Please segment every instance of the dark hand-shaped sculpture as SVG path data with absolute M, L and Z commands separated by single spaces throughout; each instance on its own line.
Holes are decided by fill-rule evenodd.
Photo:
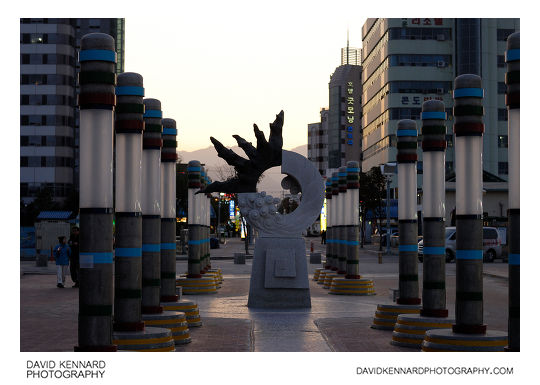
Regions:
M 199 192 L 209 193 L 213 192 L 238 193 L 256 192 L 256 186 L 259 179 L 263 172 L 270 168 L 282 165 L 282 147 L 283 143 L 282 130 L 284 119 L 284 113 L 282 110 L 276 117 L 275 121 L 270 124 L 270 132 L 269 141 L 266 140 L 263 132 L 254 123 L 254 132 L 257 139 L 257 148 L 238 135 L 233 135 L 239 146 L 245 153 L 249 159 L 246 159 L 238 155 L 233 151 L 224 147 L 219 141 L 212 137 L 210 137 L 219 157 L 235 168 L 236 173 L 235 177 L 223 182 L 217 181 L 212 183 Z

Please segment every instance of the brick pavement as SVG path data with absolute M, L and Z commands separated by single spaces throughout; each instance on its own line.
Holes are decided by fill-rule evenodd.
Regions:
M 398 351 L 411 349 L 394 347 L 390 344 L 391 332 L 376 330 L 369 328 L 377 303 L 391 303 L 388 289 L 397 287 L 397 256 L 384 256 L 382 265 L 377 263 L 376 253 L 365 250 L 361 253 L 360 271 L 364 276 L 373 279 L 377 295 L 364 297 L 348 296 L 334 296 L 310 279 L 312 308 L 287 311 L 255 310 L 246 308 L 252 260 L 248 260 L 245 265 L 235 265 L 232 260 L 212 260 L 213 267 L 221 267 L 225 278 L 222 287 L 217 294 L 184 297 L 198 302 L 203 323 L 203 327 L 190 329 L 193 343 L 176 347 L 179 352 L 201 351 Z M 77 342 L 78 290 L 72 289 L 68 275 L 66 289 L 56 288 L 54 263 L 45 268 L 36 268 L 32 262 L 21 263 L 20 293 L 21 303 L 20 337 L 21 351 L 72 351 Z M 507 270 L 506 263 L 485 264 L 484 289 L 484 317 L 489 329 L 506 331 L 507 327 L 507 280 L 504 274 Z M 455 264 L 447 264 L 447 295 L 448 309 L 452 314 L 455 295 Z M 228 256 L 244 246 L 236 239 L 217 250 L 212 250 L 212 255 Z M 177 271 L 182 272 L 186 267 L 186 261 L 177 261 Z M 308 264 L 310 278 L 318 266 Z M 313 246 L 322 251 L 324 247 L 320 241 Z M 311 238 L 306 238 L 308 254 Z

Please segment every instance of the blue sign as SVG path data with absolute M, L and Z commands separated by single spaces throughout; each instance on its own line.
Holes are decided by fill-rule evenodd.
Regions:
M 230 219 L 234 219 L 235 217 L 235 205 L 234 200 L 231 199 L 229 202 L 229 213 Z

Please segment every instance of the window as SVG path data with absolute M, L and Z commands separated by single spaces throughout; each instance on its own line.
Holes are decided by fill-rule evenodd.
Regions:
M 492 228 L 483 228 L 483 239 L 498 239 L 498 232 L 496 229 Z
M 393 120 L 409 119 L 416 120 L 420 119 L 421 109 L 422 108 L 390 108 L 390 119 Z
M 399 54 L 397 55 L 390 55 L 390 66 L 432 66 L 445 67 L 451 64 L 451 60 L 452 60 L 450 55 L 431 55 L 409 54 Z
M 508 135 L 499 135 L 498 138 L 498 147 L 501 148 L 507 148 L 508 146 Z
M 500 94 L 505 94 L 506 92 L 506 84 L 503 82 L 498 82 L 497 85 L 497 93 Z
M 401 27 L 403 28 L 396 27 L 398 28 L 389 28 L 389 40 L 438 40 L 442 41 L 447 40 L 451 40 L 452 36 L 450 28 L 414 28 Z
M 504 68 L 505 66 L 505 59 L 504 55 L 497 55 L 497 67 L 500 68 Z
M 438 93 L 438 94 L 451 92 L 452 88 L 452 82 L 448 81 L 391 81 L 390 84 L 390 92 L 393 93 Z
M 498 111 L 498 120 L 501 121 L 507 121 L 508 119 L 508 112 L 506 108 L 499 108 Z
M 498 173 L 501 175 L 508 175 L 508 162 L 498 162 Z

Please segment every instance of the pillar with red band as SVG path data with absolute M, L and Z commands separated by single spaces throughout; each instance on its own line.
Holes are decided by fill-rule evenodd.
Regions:
M 483 183 L 482 151 L 483 147 L 483 111 L 482 102 L 483 98 L 482 79 L 476 74 L 465 74 L 456 77 L 454 84 L 454 118 L 456 177 L 456 283 L 455 322 L 450 329 L 435 329 L 427 330 L 421 346 L 423 351 L 503 351 L 508 339 L 507 332 L 488 330 L 483 321 L 483 215 L 482 193 Z
M 417 178 L 416 174 L 417 150 L 417 139 L 418 135 L 415 121 L 406 119 L 398 121 L 397 138 L 398 188 L 399 193 L 398 208 L 399 243 L 399 297 L 396 302 L 401 305 L 420 305 L 418 277 L 418 249 L 417 202 Z
M 486 326 L 483 322 L 483 282 L 482 278 L 483 264 L 483 230 L 482 217 L 483 213 L 482 194 L 483 182 L 482 178 L 483 168 L 482 162 L 483 140 L 483 97 L 482 80 L 478 75 L 470 74 L 466 74 L 456 77 L 454 91 L 454 122 L 455 144 L 456 174 L 456 299 L 455 306 L 456 324 L 452 325 L 455 333 L 481 334 L 486 332 Z
M 142 214 L 143 218 L 142 225 L 142 314 L 149 314 L 162 313 L 163 309 L 160 305 L 161 267 L 161 171 L 161 151 L 162 119 L 161 104 L 159 100 L 146 97 L 143 101 L 145 108 L 145 112 L 143 116 L 145 124 L 143 139 L 142 176 Z
M 515 32 L 508 37 L 506 54 L 507 72 L 505 78 L 507 88 L 506 101 L 508 112 L 508 190 L 509 195 L 508 210 L 508 265 L 509 309 L 508 332 L 509 342 L 507 350 L 512 351 L 520 351 L 520 105 L 519 101 L 520 89 L 520 32 Z
M 78 100 L 80 111 L 80 193 L 79 201 L 80 213 L 80 257 L 78 335 L 78 344 L 74 351 L 116 351 L 112 336 L 114 295 L 113 288 L 113 132 L 116 81 L 115 70 L 116 57 L 114 40 L 111 36 L 101 33 L 91 33 L 82 37 L 79 61 L 81 69 L 79 78 L 80 92 Z
M 145 329 L 141 314 L 142 283 L 141 279 L 142 267 L 142 213 L 141 208 L 142 186 L 141 182 L 142 136 L 144 124 L 143 117 L 144 110 L 143 97 L 144 92 L 142 75 L 135 73 L 123 73 L 118 75 L 118 90 L 116 116 L 115 121 L 116 143 L 115 153 L 116 157 L 115 190 L 115 281 L 114 331 L 141 331 Z
M 446 128 L 445 123 L 446 117 L 445 106 L 442 101 L 430 100 L 423 103 L 421 117 L 422 123 L 423 175 L 423 278 L 422 299 L 423 303 L 421 315 L 428 317 L 448 317 L 448 312 L 446 305 L 445 266 L 446 259 L 445 252 L 445 170 Z
M 173 119 L 166 118 L 162 120 L 163 129 L 162 133 L 163 145 L 161 152 L 161 249 L 160 253 L 161 257 L 161 302 L 175 302 L 179 299 L 176 293 L 176 158 L 177 160 L 176 148 L 177 144 L 176 139 L 177 132 L 176 121 Z

